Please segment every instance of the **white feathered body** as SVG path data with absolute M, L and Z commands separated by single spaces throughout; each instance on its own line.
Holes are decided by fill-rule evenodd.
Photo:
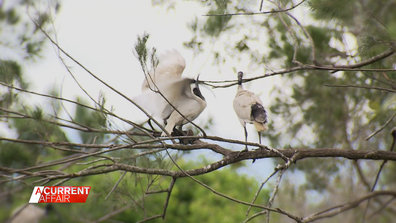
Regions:
M 264 131 L 268 128 L 266 124 L 267 120 L 266 112 L 262 106 L 262 102 L 258 96 L 251 92 L 243 89 L 239 84 L 238 88 L 237 93 L 234 99 L 233 104 L 234 109 L 242 126 L 245 126 L 246 123 L 254 124 L 257 131 Z M 253 108 L 257 108 L 256 111 L 251 109 Z

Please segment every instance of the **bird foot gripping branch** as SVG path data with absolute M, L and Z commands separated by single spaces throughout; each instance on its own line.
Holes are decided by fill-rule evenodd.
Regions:
M 175 136 L 193 136 L 193 131 L 190 129 L 189 129 L 186 131 L 182 131 L 176 128 L 174 128 L 172 134 L 170 135 Z M 197 139 L 180 138 L 179 139 L 179 143 L 183 145 L 193 144 L 193 142 Z

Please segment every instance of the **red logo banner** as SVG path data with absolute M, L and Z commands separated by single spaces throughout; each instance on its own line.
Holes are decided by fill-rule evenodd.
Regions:
M 29 203 L 85 203 L 90 191 L 91 187 L 89 186 L 36 186 L 33 190 Z

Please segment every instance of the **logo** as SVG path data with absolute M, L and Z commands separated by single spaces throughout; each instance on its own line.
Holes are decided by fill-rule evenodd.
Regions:
M 35 186 L 32 193 L 29 203 L 85 203 L 90 191 L 91 187 L 89 186 Z

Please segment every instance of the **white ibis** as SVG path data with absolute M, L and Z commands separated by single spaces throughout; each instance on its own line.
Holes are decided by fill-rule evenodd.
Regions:
M 149 89 L 144 90 L 142 94 L 132 99 L 141 106 L 148 112 L 154 116 L 163 119 L 165 124 L 165 130 L 170 134 L 175 126 L 179 126 L 179 130 L 181 130 L 181 126 L 197 118 L 206 107 L 206 102 L 199 88 L 198 80 L 187 78 L 180 78 L 177 80 L 171 80 L 157 84 L 158 89 L 161 94 L 158 93 Z M 192 90 L 191 88 L 191 84 L 196 83 Z M 164 131 L 161 136 L 167 136 Z M 163 98 L 165 97 L 169 102 L 169 103 Z M 179 113 L 183 114 L 184 119 Z M 175 108 L 179 111 L 178 113 Z
M 164 120 L 165 126 L 165 130 L 169 133 L 173 132 L 174 127 L 178 126 L 180 131 L 183 125 L 197 118 L 206 107 L 206 102 L 199 88 L 198 79 L 196 80 L 188 78 L 180 78 L 185 67 L 185 61 L 178 51 L 172 50 L 161 56 L 158 66 L 148 74 L 154 79 L 151 80 L 149 76 L 143 83 L 142 90 L 142 94 L 134 98 L 134 101 L 144 108 L 148 112 L 155 117 L 159 117 Z M 167 136 L 164 131 L 161 136 Z M 193 90 L 190 86 L 195 83 Z M 179 111 L 178 113 L 175 108 Z
M 249 91 L 243 89 L 242 84 L 243 72 L 239 71 L 238 74 L 238 86 L 237 93 L 233 101 L 233 106 L 241 124 L 244 128 L 245 134 L 245 142 L 247 142 L 247 138 L 248 134 L 246 128 L 246 123 L 253 124 L 258 132 L 259 140 L 260 145 L 261 143 L 261 131 L 265 131 L 267 128 L 267 117 L 266 112 L 259 97 L 253 93 Z M 247 145 L 246 144 L 244 152 L 248 150 Z
M 166 121 L 164 121 L 166 125 L 165 129 L 168 133 L 172 133 L 174 126 L 179 126 L 179 130 L 182 131 L 182 125 L 194 120 L 202 113 L 206 106 L 206 101 L 199 88 L 198 79 L 197 80 L 186 78 L 184 78 L 179 81 L 170 85 L 171 91 L 169 92 L 164 92 L 168 95 L 170 92 L 170 97 L 173 101 L 169 100 L 170 102 L 179 112 L 175 111 L 168 103 L 168 108 L 165 108 L 166 111 L 172 110 Z M 191 83 L 195 83 L 195 87 L 191 90 Z M 166 132 L 162 132 L 162 136 L 166 136 Z M 164 95 L 165 97 L 169 98 Z
M 160 55 L 159 62 L 157 67 L 150 70 L 149 75 L 144 80 L 142 86 L 142 91 L 150 88 L 155 89 L 153 82 L 157 84 L 168 81 L 170 79 L 180 79 L 184 70 L 186 66 L 185 60 L 182 56 L 177 50 L 173 49 L 174 50 L 167 50 L 164 54 Z

